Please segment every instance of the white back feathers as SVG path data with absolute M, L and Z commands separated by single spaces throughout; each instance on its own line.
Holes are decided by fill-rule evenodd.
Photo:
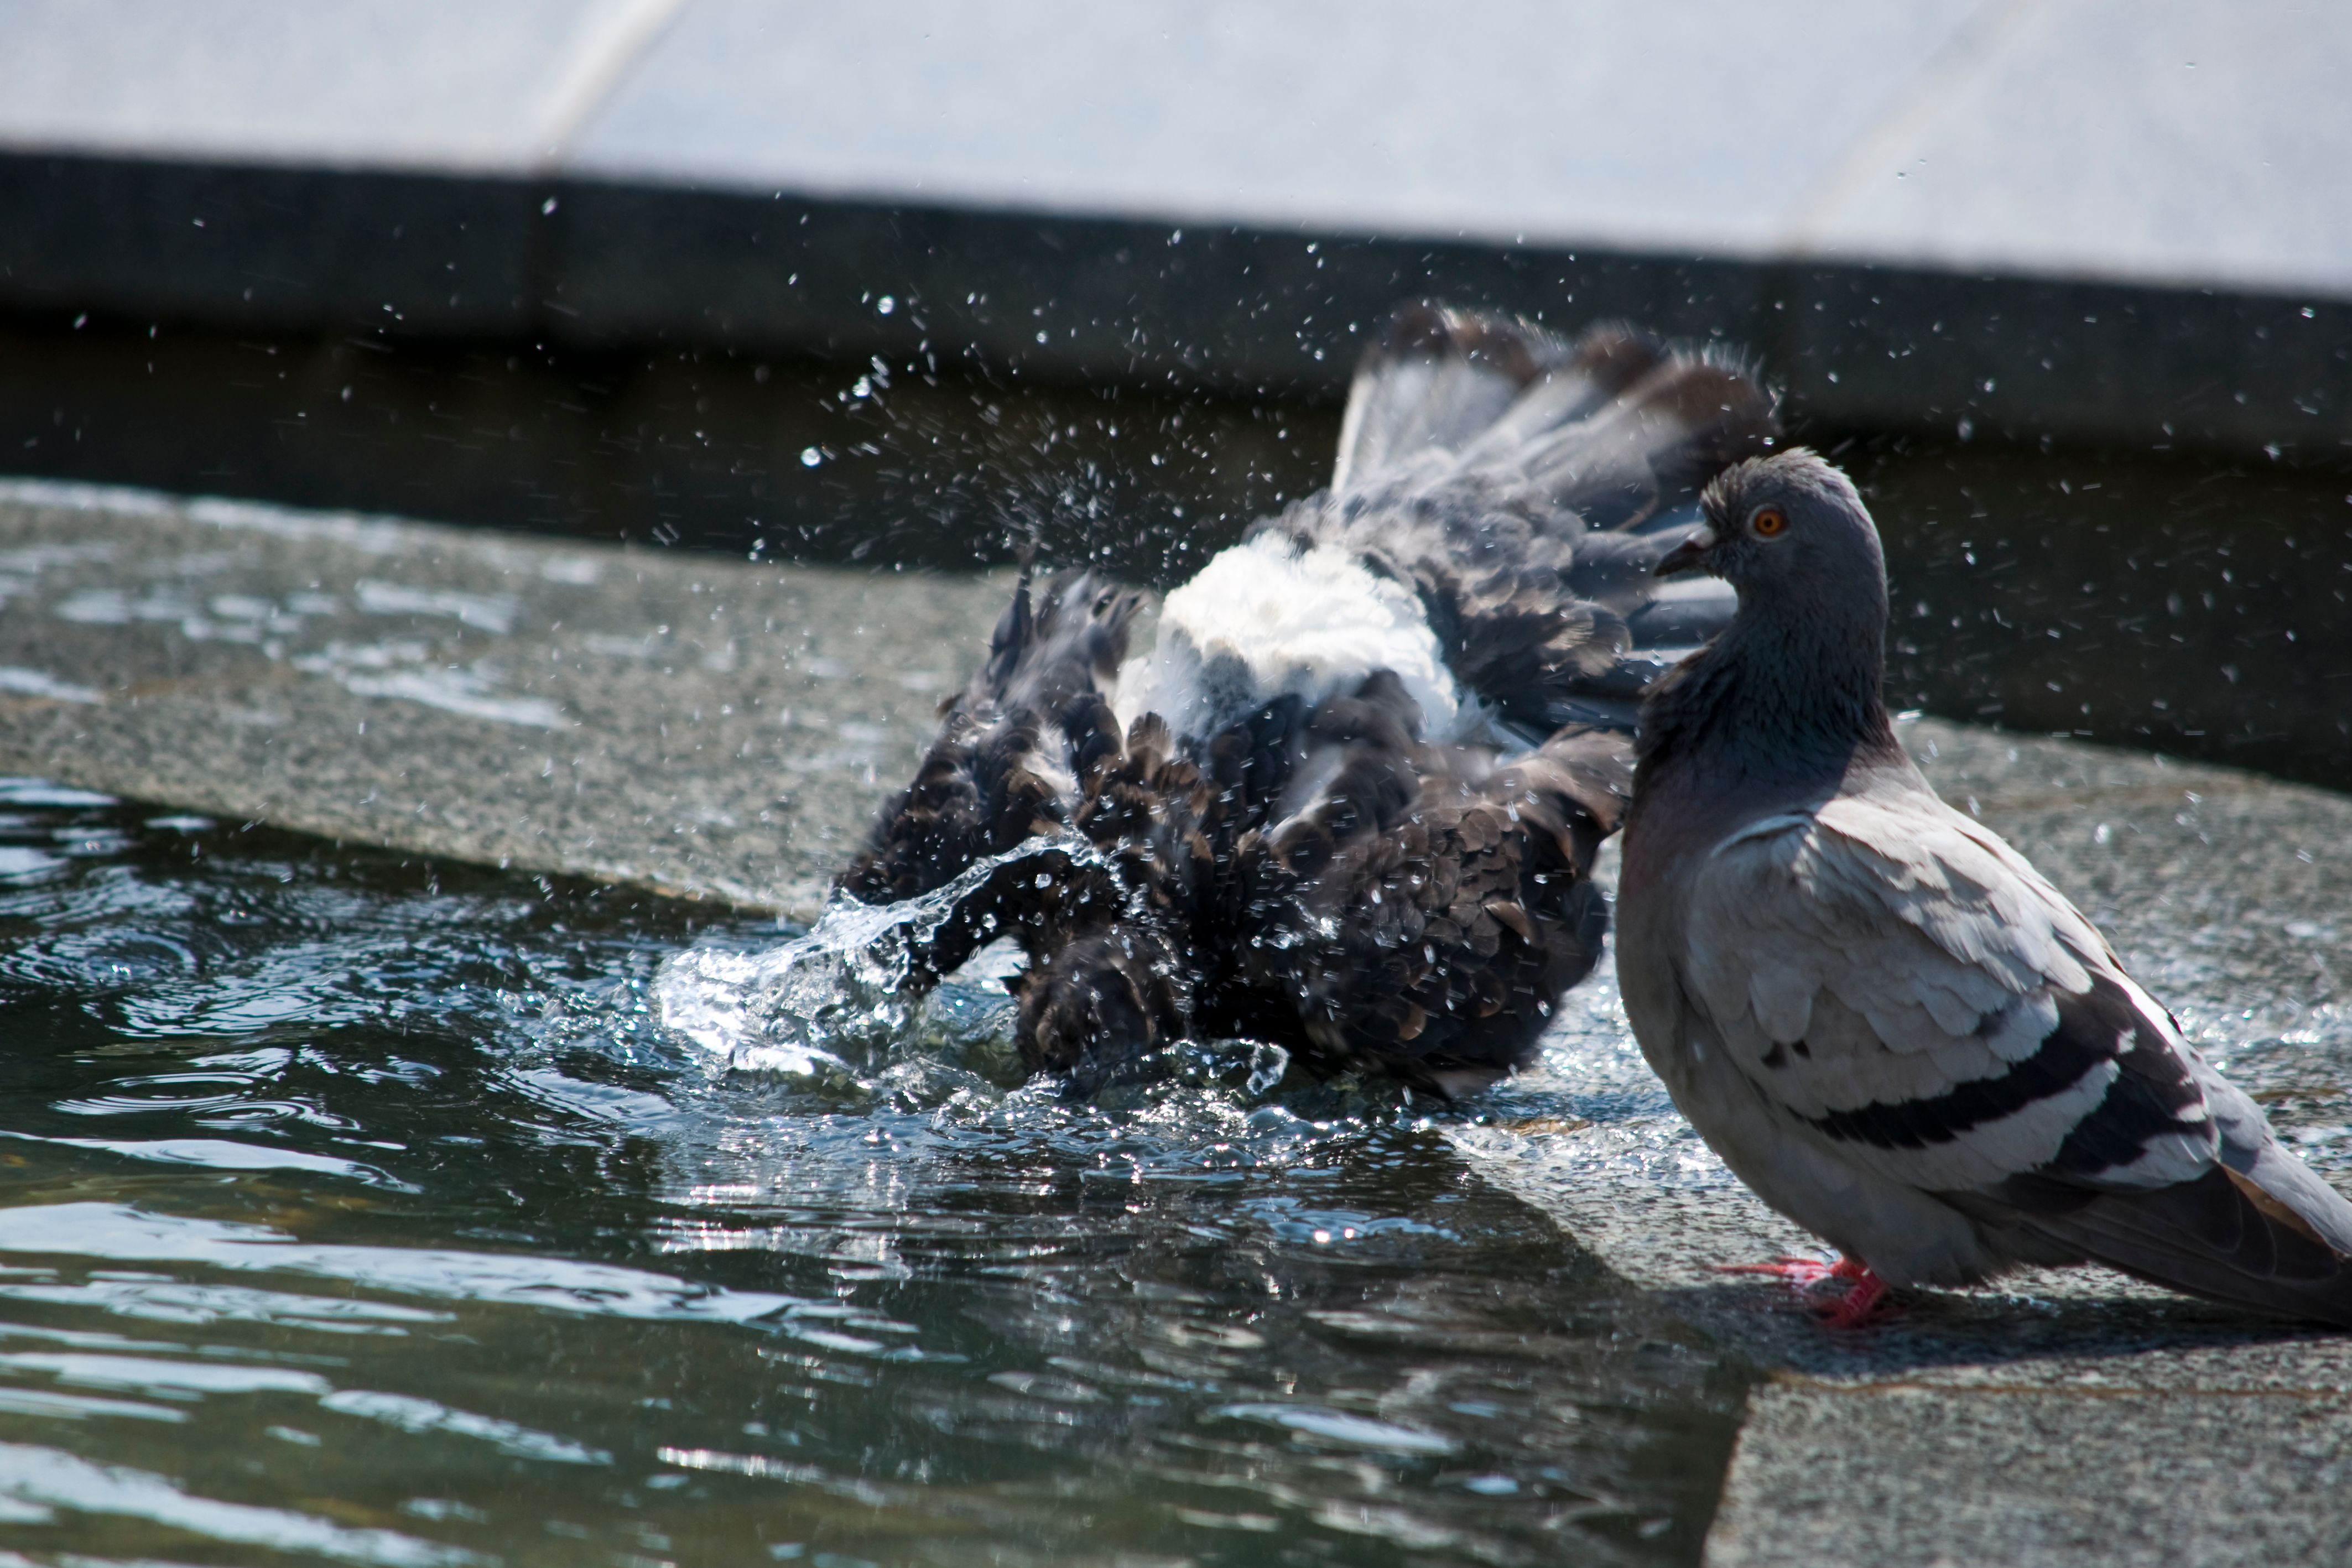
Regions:
M 1328 544 L 1302 548 L 1286 536 L 1267 531 L 1218 555 L 1192 580 L 1169 594 L 1162 606 L 1156 646 L 1130 659 L 1121 671 L 1112 704 L 1125 725 L 1148 712 L 1160 714 L 1179 736 L 1205 737 L 1280 695 L 1296 695 L 1312 705 L 1357 687 L 1375 669 L 1393 672 L 1420 709 L 1423 738 L 1454 743 L 1484 731 L 1484 708 L 1465 703 L 1420 600 L 1401 582 L 1374 575 L 1354 553 Z
M 1157 711 L 1181 737 L 1195 741 L 1285 694 L 1317 701 L 1349 691 L 1379 670 L 1392 673 L 1421 709 L 1423 740 L 1534 747 L 1570 723 L 1631 730 L 1638 693 L 1671 662 L 1728 619 L 1729 597 L 1657 582 L 1649 570 L 1697 521 L 1697 488 L 1734 457 L 1769 449 L 1776 425 L 1771 394 L 1738 365 L 1675 351 L 1646 334 L 1602 326 L 1571 343 L 1523 322 L 1423 307 L 1401 310 L 1360 368 L 1351 392 L 1331 487 L 1265 521 L 1166 599 L 1157 644 L 1124 669 L 1114 705 L 1125 718 Z

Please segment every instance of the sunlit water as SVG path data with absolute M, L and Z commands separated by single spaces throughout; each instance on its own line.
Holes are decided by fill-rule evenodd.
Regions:
M 1008 1083 L 1007 1005 L 984 960 L 929 1000 L 858 1028 L 791 1000 L 785 932 L 653 899 L 398 860 L 23 783 L 0 788 L 0 984 L 10 1042 L 0 1162 L 0 1541 L 36 1563 L 1546 1563 L 1694 1560 L 1748 1376 L 1667 1326 L 1458 1147 L 1479 1119 L 1622 1118 L 1624 1155 L 1665 1179 L 1721 1179 L 1686 1140 L 1661 1132 L 1602 987 L 1562 1022 L 1559 1066 L 1459 1112 L 1358 1085 L 1303 1086 L 1261 1051 L 1198 1050 L 1167 1080 L 1081 1105 Z

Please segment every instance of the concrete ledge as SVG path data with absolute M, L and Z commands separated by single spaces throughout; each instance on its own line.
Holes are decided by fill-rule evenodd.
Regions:
M 328 166 L 233 163 L 0 152 L 0 303 L 23 311 L 80 312 L 218 325 L 511 339 L 529 335 L 538 316 L 532 271 L 540 196 L 530 182 L 499 177 Z
M 345 840 L 527 871 L 592 877 L 808 918 L 884 793 L 908 776 L 930 733 L 938 694 L 964 679 L 1001 608 L 1009 581 L 772 567 L 650 551 L 566 546 L 369 518 L 21 483 L 0 495 L 0 768 Z
M 1843 1387 L 1777 1382 L 1754 1396 L 1706 1553 L 1710 1568 L 1874 1563 L 2054 1568 L 2339 1563 L 2352 1558 L 2352 1423 L 2344 1418 L 2341 1392 L 2252 1392 L 2194 1395 L 2115 1388 L 2087 1398 L 2079 1391 L 1953 1388 L 1912 1383 Z
M 962 366 L 1066 382 L 1335 399 L 1369 333 L 1398 298 L 1427 296 L 1537 314 L 1567 327 L 1613 317 L 1753 351 L 1789 389 L 1797 420 L 1829 428 L 1911 430 L 2328 458 L 2352 446 L 2352 304 L 2321 293 L 2069 280 L 2041 276 L 1454 238 L 1375 237 L 1326 225 L 1288 228 L 964 207 L 545 175 L 446 174 L 0 152 L 0 309 L 97 312 L 120 319 L 614 349 L 658 344 Z
M 810 201 L 793 196 L 569 182 L 548 272 L 564 317 L 548 329 L 565 340 L 705 342 L 851 358 L 938 355 L 1063 379 L 1192 387 L 1251 394 L 1338 397 L 1369 334 L 1398 298 L 1426 297 L 1523 311 L 1563 325 L 1617 318 L 1754 353 L 1788 389 L 1796 420 L 1819 426 L 2067 439 L 2174 450 L 2210 448 L 2323 458 L 2352 445 L 2352 305 L 2317 294 L 2178 287 L 1900 267 L 1357 235 L 1304 225 L 1293 230 Z
M 0 308 L 523 341 L 965 359 L 1000 373 L 1329 397 L 1373 319 L 1399 297 L 1434 294 L 1577 322 L 1612 314 L 1745 344 L 1787 379 L 1805 415 L 1841 428 L 1958 430 L 2330 458 L 2352 442 L 2352 211 L 2340 173 L 2352 151 L 2352 23 L 2299 0 L 2247 0 L 2224 11 L 2182 0 L 1798 0 L 1770 8 L 1710 0 L 1665 8 L 1464 0 L 1441 27 L 1403 0 L 1310 0 L 1283 7 L 1010 0 L 982 14 L 947 0 L 887 0 L 845 11 L 781 12 L 757 0 L 234 1 L 199 14 L 159 0 L 5 0 L 11 49 L 0 62 Z

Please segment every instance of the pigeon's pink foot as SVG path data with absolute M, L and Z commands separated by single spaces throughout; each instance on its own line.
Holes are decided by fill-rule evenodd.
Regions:
M 1868 1326 L 1895 1314 L 1897 1310 L 1890 1299 L 1890 1287 L 1864 1265 L 1846 1257 L 1830 1264 L 1814 1258 L 1791 1256 L 1763 1263 L 1716 1265 L 1717 1271 L 1764 1274 L 1785 1280 L 1799 1291 L 1808 1292 L 1832 1281 L 1846 1281 L 1846 1288 L 1833 1298 L 1812 1304 L 1811 1311 L 1827 1327 L 1843 1330 Z
M 1811 1257 L 1790 1255 L 1767 1262 L 1710 1265 L 1717 1272 L 1762 1274 L 1784 1280 L 1796 1289 L 1802 1291 L 1841 1276 L 1839 1271 L 1848 1266 L 1843 1261 L 1833 1264 Z
M 1890 1286 L 1865 1266 L 1848 1259 L 1842 1259 L 1830 1271 L 1832 1276 L 1851 1281 L 1846 1290 L 1833 1299 L 1813 1307 L 1815 1317 L 1828 1328 L 1844 1330 L 1868 1326 L 1896 1315 L 1897 1310 L 1890 1298 Z

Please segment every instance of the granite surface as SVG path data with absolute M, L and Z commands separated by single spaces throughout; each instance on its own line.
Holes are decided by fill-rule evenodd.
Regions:
M 1449 11 L 1437 48 L 1426 8 L 1402 4 L 1196 5 L 1025 0 L 980 10 L 933 0 L 826 8 L 729 0 L 477 0 L 471 4 L 0 0 L 0 306 L 28 314 L 345 334 L 358 329 L 604 350 L 682 344 L 846 361 L 939 358 L 1099 383 L 1335 393 L 1377 319 L 1397 298 L 1433 294 L 1577 320 L 1614 314 L 1764 353 L 1804 408 L 1833 424 L 2332 455 L 2352 440 L 2352 199 L 2339 172 L 2352 142 L 2352 24 L 2340 7 L 2270 0 L 2219 7 L 2179 0 L 1805 0 L 1648 6 L 1474 0 Z
M 1282 5 L 1020 0 L 978 11 L 942 0 L 894 0 L 856 7 L 781 7 L 751 0 L 365 0 L 324 8 L 282 0 L 231 0 L 194 12 L 165 0 L 10 0 L 0 7 L 0 145 L 277 163 L 519 173 L 1195 222 L 1817 259 L 1858 256 L 1917 263 L 2346 292 L 2351 211 L 2334 176 L 2352 141 L 2352 109 L 2334 88 L 2352 45 L 2352 26 L 2335 7 L 2264 0 L 2218 9 L 2175 0 L 2058 5 L 2034 0 L 1804 0 L 1767 7 L 1713 0 L 1670 7 L 1471 0 L 1449 17 L 1459 48 L 1425 47 L 1426 9 L 1396 0 Z
M 848 844 L 926 740 L 935 702 L 975 661 L 1009 585 L 1003 577 L 858 572 L 504 537 L 369 518 L 18 483 L 0 491 L 0 769 L 401 850 L 641 885 L 807 917 Z M 1789 1287 L 1716 1267 L 1813 1248 L 1745 1193 L 1678 1119 L 1633 1049 L 1606 970 L 1570 994 L 1540 1071 L 1489 1094 L 1478 1116 L 1439 1124 L 1478 1176 L 1531 1203 L 1740 1375 L 1760 1379 L 1708 1549 L 1719 1565 L 1825 1562 L 2338 1563 L 2352 1534 L 2342 1458 L 2352 1434 L 2352 1340 L 2232 1314 L 2091 1270 L 2021 1276 L 1992 1290 L 1912 1293 L 1885 1325 L 1832 1334 Z M 2010 836 L 2092 915 L 2215 1062 L 2263 1101 L 2298 1152 L 2341 1182 L 2352 1176 L 2352 965 L 2342 942 L 2352 873 L 2352 799 L 2233 770 L 1910 717 L 1902 733 L 1945 795 Z
M 1816 179 L 1896 106 L 1985 6 L 1977 0 L 1812 1 L 1766 8 L 1714 0 L 1656 10 L 1581 1 L 1476 0 L 1453 15 L 1452 31 L 1509 47 L 1410 47 L 1429 13 L 1406 0 L 1272 6 L 1149 0 L 1107 8 L 1074 0 L 1014 0 L 979 11 L 950 0 L 910 0 L 788 16 L 757 0 L 701 0 L 682 11 L 583 129 L 573 167 L 598 179 L 689 179 L 735 187 L 942 198 L 958 204 L 1399 233 L 1768 249 Z M 1808 109 L 1733 137 L 1750 84 L 1763 78 Z
M 1981 269 L 2101 275 L 2118 266 L 2140 277 L 2194 277 L 2284 290 L 2325 285 L 2352 256 L 2352 204 L 2308 197 L 2318 171 L 2352 156 L 2352 121 L 2340 89 L 2343 57 L 2352 47 L 2352 12 L 2283 0 L 2260 0 L 2222 7 L 2085 0 L 2078 4 L 1986 6 L 1969 18 L 1969 35 L 1911 83 L 1901 105 L 1848 150 L 1843 167 L 1814 187 L 1808 209 L 1791 215 L 1790 231 L 1806 250 Z
M 1764 1564 L 1885 1563 L 1950 1568 L 1998 1563 L 2008 1568 L 2335 1563 L 2352 1559 L 2352 1511 L 2343 1500 L 2352 1476 L 2352 1432 L 2337 1397 L 2290 1393 L 2241 1393 L 2196 1397 L 2136 1391 L 2096 1395 L 1895 1385 L 1850 1389 L 1783 1383 L 1754 1397 L 1706 1559 L 1712 1568 L 1759 1568 Z
M 540 872 L 587 875 L 806 915 L 890 781 L 909 777 L 940 695 L 963 680 L 1001 607 L 1010 580 L 769 566 L 698 555 L 518 540 L 486 533 L 143 495 L 16 484 L 0 494 L 0 767 L 344 839 Z
M 161 152 L 184 159 L 212 155 L 264 162 L 473 170 L 540 166 L 554 157 L 677 7 L 677 0 L 370 0 L 328 6 L 240 0 L 193 11 L 165 0 L 17 1 L 0 7 L 10 47 L 0 58 L 0 143 Z

